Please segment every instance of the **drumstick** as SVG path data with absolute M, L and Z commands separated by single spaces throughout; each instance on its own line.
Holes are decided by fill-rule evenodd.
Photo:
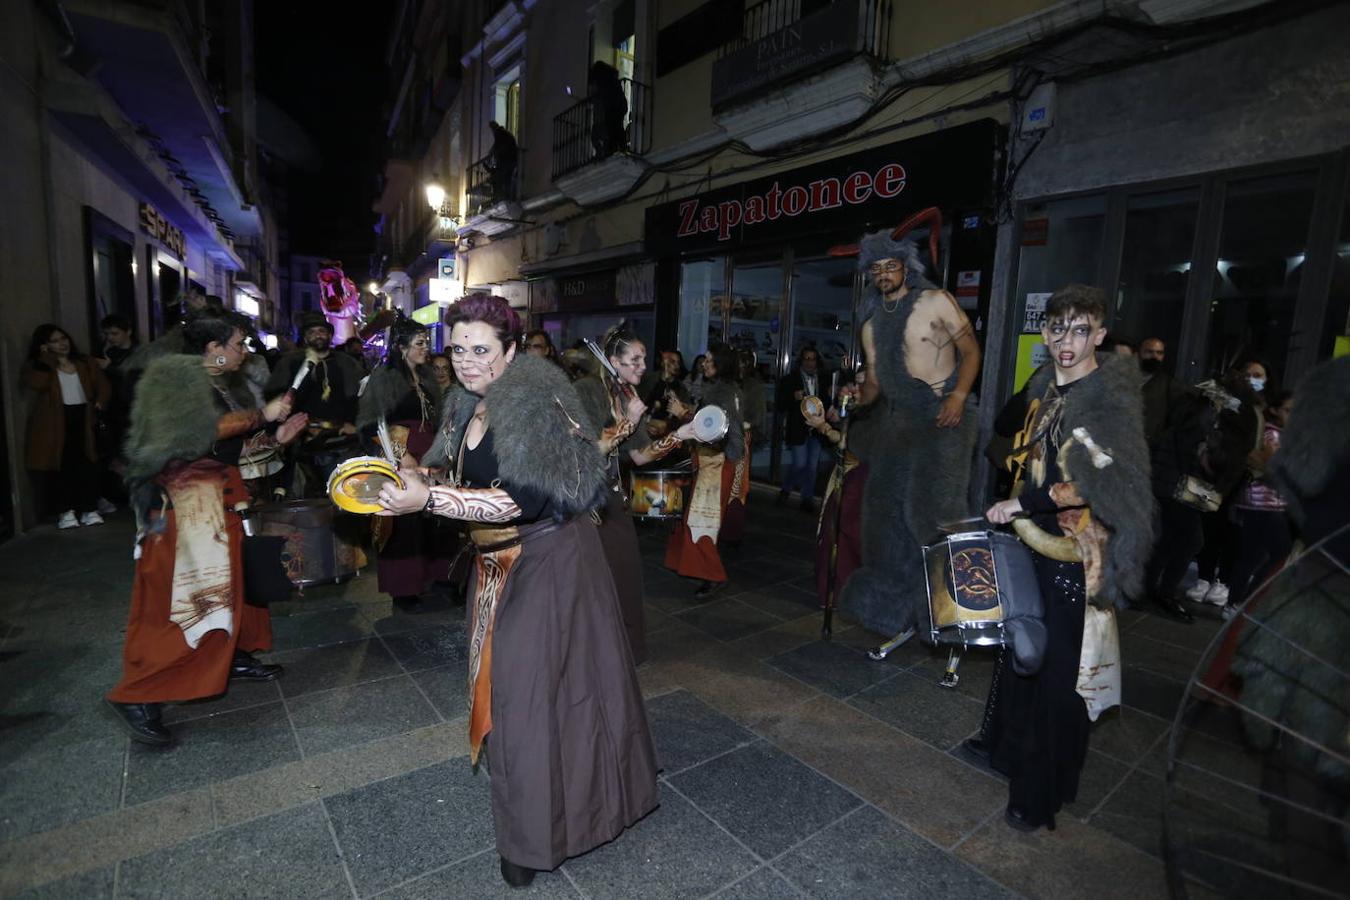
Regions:
M 307 360 L 303 361 L 286 394 L 286 399 L 288 403 L 293 403 L 296 392 L 305 379 L 308 375 L 313 366 L 313 362 Z
M 382 450 L 386 460 L 396 469 L 399 467 L 399 461 L 393 456 L 393 447 L 386 419 L 380 416 L 377 423 L 377 437 L 382 446 Z
M 633 387 L 622 380 L 614 366 L 610 362 L 600 347 L 591 338 L 583 338 L 583 343 L 596 357 L 604 368 L 623 392 L 630 399 L 636 397 L 636 392 Z

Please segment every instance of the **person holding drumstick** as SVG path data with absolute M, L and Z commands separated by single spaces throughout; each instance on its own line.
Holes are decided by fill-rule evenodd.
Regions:
M 469 614 L 470 758 L 476 766 L 485 747 L 491 775 L 492 806 L 502 877 L 514 887 L 529 884 L 536 875 L 612 839 L 658 805 L 654 747 L 612 580 L 591 514 L 607 506 L 610 482 L 605 461 L 593 442 L 584 409 L 561 368 L 518 349 L 520 320 L 504 299 L 476 292 L 455 303 L 447 312 L 448 345 L 459 384 L 445 398 L 435 441 L 422 463 L 444 469 L 434 486 L 414 471 L 401 472 L 406 488 L 392 482 L 380 489 L 379 501 L 389 515 L 426 513 L 464 522 L 476 549 Z
M 743 404 L 738 385 L 737 356 L 729 346 L 715 345 L 702 357 L 703 381 L 702 401 L 705 405 L 718 407 L 725 412 L 726 430 L 723 439 L 711 444 L 697 444 L 691 451 L 695 465 L 695 483 L 681 525 L 670 535 L 663 564 L 682 576 L 701 579 L 694 596 L 705 599 L 726 584 L 727 578 L 718 550 L 721 525 L 733 493 L 737 463 L 744 454 L 743 421 Z
M 634 525 L 627 509 L 625 482 L 627 466 L 643 466 L 660 459 L 694 437 L 693 424 L 686 423 L 670 434 L 652 442 L 645 426 L 647 408 L 636 392 L 646 369 L 646 348 L 642 341 L 620 324 L 605 333 L 602 352 L 608 365 L 599 375 L 583 377 L 573 384 L 586 409 L 598 447 L 607 460 L 611 488 L 599 528 L 601 540 L 615 584 L 635 665 L 646 660 L 645 622 L 640 550 Z
M 1016 830 L 1054 829 L 1056 812 L 1075 798 L 1089 743 L 1088 694 L 1079 695 L 1080 672 L 1096 672 L 1109 655 L 1098 650 L 1114 640 L 1085 641 L 1085 618 L 1093 616 L 1093 635 L 1114 633 L 1113 609 L 1138 592 L 1152 544 L 1152 514 L 1148 450 L 1144 435 L 1140 372 L 1131 358 L 1097 351 L 1105 336 L 1106 295 L 1098 288 L 1071 284 L 1055 292 L 1047 303 L 1042 335 L 1054 365 L 1038 371 L 1028 383 L 1029 410 L 1008 462 L 1018 474 L 1013 498 L 994 504 L 985 515 L 991 523 L 1012 525 L 1032 553 L 1044 609 L 1046 645 L 1040 669 L 1029 676 L 1016 673 L 1012 652 L 1001 651 L 980 735 L 965 745 L 1009 778 L 1009 800 L 1004 819 Z

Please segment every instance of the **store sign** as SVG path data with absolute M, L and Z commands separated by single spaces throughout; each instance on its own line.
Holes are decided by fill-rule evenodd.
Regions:
M 172 225 L 157 209 L 147 202 L 141 202 L 139 209 L 139 217 L 143 231 L 160 242 L 168 250 L 182 260 L 186 255 L 186 244 L 182 230 Z
M 557 310 L 562 311 L 610 308 L 616 304 L 616 274 L 614 270 L 556 277 Z
M 861 0 L 838 0 L 823 9 L 727 54 L 714 62 L 711 83 L 711 101 L 714 108 L 719 108 L 733 101 L 752 96 L 795 74 L 841 62 L 862 50 L 858 23 Z
M 648 208 L 645 221 L 647 250 L 655 255 L 725 249 L 753 241 L 777 241 L 817 231 L 856 231 L 899 223 L 908 214 L 928 206 L 984 206 L 990 201 L 995 167 L 995 154 L 1003 129 L 991 119 L 973 123 Z

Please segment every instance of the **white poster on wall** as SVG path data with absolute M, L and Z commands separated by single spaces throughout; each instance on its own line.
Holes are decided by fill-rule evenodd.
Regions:
M 1051 292 L 1027 293 L 1024 317 L 1023 332 L 1027 333 L 1040 332 L 1044 323 L 1047 300 L 1052 296 Z

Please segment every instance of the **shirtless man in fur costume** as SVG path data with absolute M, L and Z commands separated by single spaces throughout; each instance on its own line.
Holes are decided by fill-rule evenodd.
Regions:
M 917 244 L 913 239 L 893 240 L 888 231 L 867 235 L 860 246 L 859 266 L 871 281 L 861 338 L 868 365 L 860 401 L 873 409 L 875 439 L 868 455 L 869 475 L 864 491 L 862 514 L 862 567 L 854 572 L 841 593 L 841 610 L 870 630 L 888 635 L 901 635 L 914 627 L 917 611 L 927 599 L 921 547 L 938 533 L 937 524 L 968 517 L 967 493 L 976 432 L 971 389 L 980 370 L 981 352 L 970 322 L 951 295 L 928 282 Z

